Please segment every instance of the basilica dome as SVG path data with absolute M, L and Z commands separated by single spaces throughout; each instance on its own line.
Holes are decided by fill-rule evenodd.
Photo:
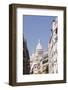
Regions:
M 36 50 L 43 50 L 40 40 L 39 39 L 37 46 L 36 45 Z

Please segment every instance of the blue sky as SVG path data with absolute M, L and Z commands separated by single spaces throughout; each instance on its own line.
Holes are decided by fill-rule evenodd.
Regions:
M 51 35 L 51 26 L 52 20 L 53 20 L 57 17 L 55 16 L 36 16 L 28 15 L 24 15 L 23 17 L 24 21 L 23 19 L 24 25 L 24 36 L 27 41 L 27 44 L 30 56 L 34 51 L 35 53 L 36 46 L 38 42 L 39 38 L 40 40 L 42 45 L 45 51 L 46 49 L 47 51 L 48 46 L 48 42 Z

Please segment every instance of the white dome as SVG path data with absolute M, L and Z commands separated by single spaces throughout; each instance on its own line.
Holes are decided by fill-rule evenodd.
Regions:
M 36 50 L 43 50 L 42 46 L 40 42 L 40 39 L 36 47 Z

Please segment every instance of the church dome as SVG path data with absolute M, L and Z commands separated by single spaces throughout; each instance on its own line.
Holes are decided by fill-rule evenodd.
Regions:
M 36 50 L 43 50 L 40 40 L 39 39 L 37 46 L 36 45 Z

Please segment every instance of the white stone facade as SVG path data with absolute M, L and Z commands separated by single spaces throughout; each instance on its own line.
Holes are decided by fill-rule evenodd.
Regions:
M 57 59 L 58 55 L 57 49 L 58 37 L 58 21 L 56 17 L 56 20 L 53 20 L 52 25 L 51 32 L 51 36 L 48 46 L 48 54 L 49 68 L 49 73 L 58 73 L 58 63 Z

